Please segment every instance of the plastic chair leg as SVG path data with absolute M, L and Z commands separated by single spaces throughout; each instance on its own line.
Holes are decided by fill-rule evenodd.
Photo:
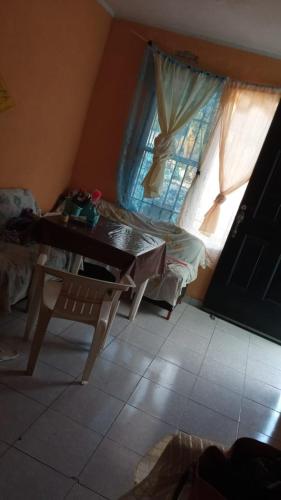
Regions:
M 24 334 L 24 340 L 27 341 L 33 329 L 38 315 L 40 304 L 40 293 L 37 292 L 40 286 L 40 278 L 39 273 L 35 271 L 31 284 L 30 289 L 28 296 L 28 310 L 26 324 Z
M 39 315 L 35 333 L 34 336 L 29 357 L 27 369 L 27 375 L 32 375 L 34 371 L 36 364 L 41 348 L 48 324 L 51 317 L 51 312 L 45 308 L 41 308 Z
M 92 343 L 84 369 L 81 382 L 82 385 L 87 384 L 90 375 L 97 357 L 99 354 L 104 344 L 107 332 L 107 325 L 105 321 L 101 320 L 97 326 L 94 334 Z

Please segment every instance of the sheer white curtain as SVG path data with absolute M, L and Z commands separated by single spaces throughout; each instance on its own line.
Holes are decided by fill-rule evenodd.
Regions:
M 201 167 L 201 172 L 195 181 L 188 194 L 181 214 L 180 225 L 203 240 L 207 248 L 211 266 L 216 263 L 225 242 L 254 167 L 280 98 L 280 92 L 266 88 L 256 87 L 232 82 L 226 86 L 222 97 L 220 117 L 211 139 Z
M 150 198 L 159 197 L 161 193 L 164 180 L 164 173 L 166 162 L 174 152 L 174 134 L 183 127 L 208 101 L 222 86 L 224 80 L 218 77 L 212 76 L 206 73 L 192 70 L 161 54 L 156 53 L 154 57 L 155 63 L 156 89 L 158 118 L 161 132 L 155 139 L 153 157 L 153 162 L 142 184 L 144 188 L 144 196 Z

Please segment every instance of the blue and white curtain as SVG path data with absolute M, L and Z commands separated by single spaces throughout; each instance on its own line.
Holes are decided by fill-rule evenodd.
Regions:
M 155 82 L 153 53 L 148 46 L 145 53 L 143 62 L 140 73 L 128 124 L 125 134 L 119 165 L 117 191 L 119 204 L 126 209 L 134 210 L 130 200 L 132 187 L 137 175 L 142 153 L 141 145 L 142 145 L 149 132 L 149 128 L 151 124 L 152 110 L 155 110 Z
M 142 184 L 144 188 L 144 196 L 151 198 L 158 197 L 161 193 L 167 160 L 174 154 L 174 136 L 185 125 L 210 101 L 213 103 L 213 121 L 215 120 L 218 104 L 225 79 L 199 70 L 195 68 L 191 68 L 168 55 L 161 52 L 155 47 L 148 46 L 146 51 L 138 83 L 128 126 L 126 132 L 119 168 L 118 183 L 118 200 L 121 206 L 130 210 L 134 209 L 131 200 L 131 191 L 138 173 L 144 145 L 149 133 L 152 120 L 157 108 L 161 133 L 155 138 L 152 164 Z M 204 137 L 201 141 L 202 153 L 212 127 L 208 126 L 203 132 Z

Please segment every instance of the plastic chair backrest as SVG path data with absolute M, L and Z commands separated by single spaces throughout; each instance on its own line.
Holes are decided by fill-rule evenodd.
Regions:
M 103 281 L 81 276 L 67 272 L 53 269 L 39 264 L 37 266 L 38 270 L 41 274 L 42 284 L 43 302 L 44 300 L 44 288 L 50 288 L 51 281 L 57 291 L 53 312 L 54 316 L 67 318 L 74 321 L 87 322 L 93 322 L 97 321 L 100 315 L 102 306 L 106 309 L 106 315 L 109 314 L 112 303 L 117 301 L 123 291 L 127 291 L 131 287 L 135 287 L 134 283 L 129 276 L 125 277 L 123 283 L 115 283 Z M 51 276 L 57 280 L 46 281 L 46 278 Z

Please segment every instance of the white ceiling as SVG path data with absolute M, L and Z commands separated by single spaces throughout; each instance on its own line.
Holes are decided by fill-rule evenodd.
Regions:
M 100 0 L 104 4 L 108 4 L 115 16 L 144 24 L 158 27 L 188 35 L 192 35 L 213 41 L 280 58 L 281 54 L 281 0 Z

